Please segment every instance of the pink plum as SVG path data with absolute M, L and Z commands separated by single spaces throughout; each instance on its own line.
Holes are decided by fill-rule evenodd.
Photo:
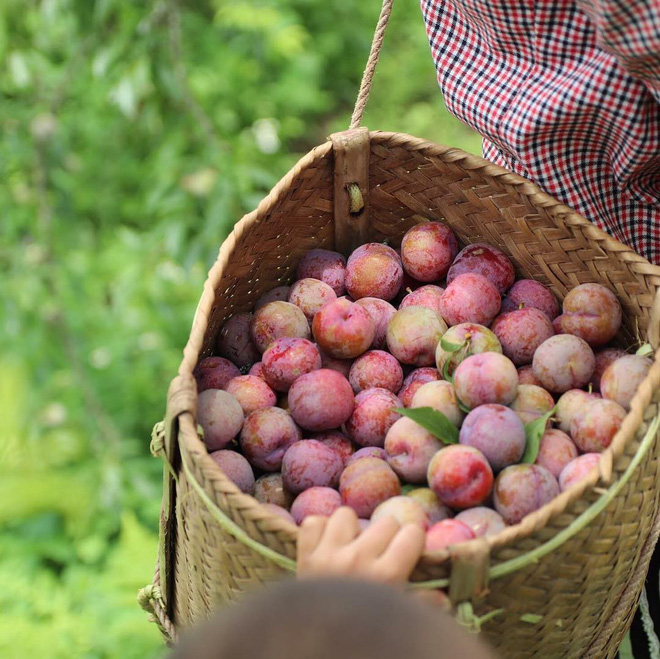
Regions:
M 600 284 L 588 283 L 573 288 L 564 299 L 561 325 L 563 332 L 577 336 L 584 340 L 592 347 L 598 347 L 604 345 L 614 338 L 621 325 L 622 319 L 622 308 L 614 293 Z
M 545 313 L 550 321 L 554 320 L 559 314 L 559 304 L 553 293 L 545 286 L 541 283 L 537 281 L 529 279 L 523 279 L 515 282 L 508 292 L 502 303 L 502 313 L 508 312 L 523 308 L 535 308 Z
M 531 385 L 542 386 L 540 380 L 534 376 L 533 369 L 532 365 L 530 364 L 518 368 L 519 385 L 527 384 Z
M 541 387 L 535 385 L 525 384 L 519 384 L 517 396 L 510 405 L 511 409 L 519 416 L 523 424 L 527 424 L 547 413 L 555 407 L 555 403 L 551 394 Z
M 492 330 L 496 335 L 502 346 L 503 353 L 512 360 L 516 367 L 532 363 L 535 351 L 544 341 L 554 335 L 554 331 L 551 321 L 542 311 L 534 308 L 526 308 L 505 313 L 495 318 L 492 324 Z
M 380 459 L 386 462 L 387 460 L 387 454 L 383 447 L 369 446 L 357 450 L 347 461 L 345 466 L 347 467 L 357 461 L 364 458 L 373 458 Z
M 327 517 L 331 516 L 342 504 L 341 496 L 337 490 L 323 486 L 314 486 L 300 493 L 291 506 L 291 513 L 296 524 L 301 524 L 305 517 L 312 515 L 317 515 Z
M 487 352 L 470 356 L 460 363 L 454 374 L 454 388 L 457 396 L 461 402 L 471 409 L 484 404 L 493 403 L 508 405 L 516 398 L 518 387 L 518 374 L 514 364 L 506 356 L 493 352 Z
M 296 423 L 307 430 L 318 431 L 334 429 L 339 427 L 350 418 L 354 408 L 354 395 L 350 384 L 343 376 L 335 371 L 327 369 L 319 369 L 300 376 L 292 385 L 288 393 L 288 402 L 292 416 Z
M 315 314 L 327 303 L 337 298 L 337 296 L 332 288 L 327 284 L 317 279 L 306 278 L 297 281 L 292 285 L 288 297 L 288 302 L 293 303 L 301 309 L 308 320 L 311 323 Z
M 342 464 L 345 466 L 347 462 L 354 453 L 355 449 L 353 444 L 348 437 L 339 431 L 336 430 L 330 431 L 316 433 L 313 438 L 335 451 L 342 461 Z
M 332 357 L 340 359 L 348 359 L 356 357 L 366 351 L 374 341 L 375 329 L 374 323 L 368 311 L 363 307 L 344 298 L 340 298 L 325 305 L 314 317 L 312 328 L 314 337 L 321 349 Z
M 410 418 L 402 417 L 393 424 L 386 436 L 384 446 L 388 456 L 388 463 L 399 476 L 408 483 L 424 483 L 431 459 L 444 445 L 440 440 Z
M 289 413 L 277 407 L 271 407 L 253 411 L 246 419 L 241 432 L 240 443 L 242 451 L 252 466 L 267 472 L 273 472 L 280 469 L 284 454 L 291 444 L 302 439 L 302 434 Z
M 517 524 L 527 515 L 540 508 L 559 494 L 559 486 L 555 477 L 546 469 L 536 464 L 520 464 L 507 467 L 497 477 L 494 487 L 494 505 L 496 510 L 509 525 Z
M 431 282 L 444 278 L 458 251 L 458 242 L 454 234 L 449 227 L 438 222 L 426 222 L 415 226 L 408 230 L 401 241 L 401 258 L 405 271 L 417 280 L 424 282 Z
M 398 397 L 388 390 L 380 388 L 372 388 L 360 392 L 355 399 L 355 406 L 351 417 L 346 421 L 345 428 L 347 435 L 357 444 L 364 447 L 376 446 L 380 447 L 384 446 L 385 437 L 392 426 L 401 416 L 393 410 L 402 406 Z
M 576 446 L 569 436 L 564 432 L 558 429 L 548 429 L 541 439 L 538 453 L 535 463 L 547 469 L 554 477 L 558 479 L 564 467 L 578 456 L 578 450 Z
M 596 395 L 587 392 L 580 389 L 571 389 L 560 396 L 557 402 L 557 409 L 555 415 L 558 422 L 558 428 L 567 434 L 570 430 L 571 423 L 576 413 L 585 407 L 587 403 L 598 398 Z
M 626 416 L 626 410 L 620 405 L 612 400 L 602 399 L 596 399 L 589 402 L 574 415 L 570 427 L 570 434 L 578 448 L 583 452 L 601 452 L 608 448 Z
M 380 459 L 364 457 L 353 462 L 346 467 L 341 475 L 339 487 L 343 504 L 352 507 L 360 518 L 369 519 L 378 505 L 387 499 L 401 494 L 401 486 L 398 478 L 386 462 Z
M 217 351 L 219 355 L 228 359 L 240 368 L 248 366 L 260 360 L 259 351 L 250 334 L 250 328 L 254 317 L 249 313 L 239 313 L 230 317 L 222 326 L 217 338 Z
M 447 274 L 447 283 L 450 284 L 459 276 L 466 273 L 477 274 L 486 278 L 495 286 L 501 295 L 514 284 L 515 274 L 513 265 L 506 255 L 496 247 L 485 243 L 475 243 L 467 246 L 459 252 Z
M 427 474 L 429 486 L 437 496 L 442 503 L 454 509 L 462 509 L 480 505 L 486 501 L 491 492 L 493 484 L 493 472 L 485 456 L 478 449 L 468 446 L 455 444 L 446 447 L 437 452 L 430 461 Z
M 309 439 L 293 443 L 284 453 L 281 470 L 284 485 L 293 495 L 315 486 L 326 487 L 336 487 L 339 481 L 339 477 L 343 469 L 343 462 L 339 455 L 329 447 L 318 441 Z
M 275 301 L 288 301 L 288 298 L 291 287 L 286 285 L 282 285 L 274 288 L 262 295 L 255 304 L 254 309 L 255 311 L 269 303 Z
M 549 338 L 538 347 L 533 357 L 533 373 L 539 380 L 544 388 L 552 393 L 563 393 L 571 389 L 585 387 L 591 378 L 595 367 L 595 357 L 589 345 L 579 337 L 568 334 L 559 334 Z
M 427 532 L 424 550 L 427 552 L 439 551 L 452 545 L 461 543 L 476 538 L 475 534 L 471 528 L 466 524 L 455 519 L 447 519 L 438 522 L 431 527 Z
M 377 350 L 372 350 L 363 354 L 354 361 L 349 374 L 349 381 L 356 394 L 365 389 L 376 387 L 386 389 L 394 393 L 399 391 L 403 383 L 403 370 L 395 357 L 385 351 Z
M 338 359 L 331 356 L 321 350 L 319 350 L 321 356 L 322 368 L 324 368 L 336 371 L 348 379 L 349 374 L 353 361 L 352 359 Z
M 387 330 L 386 337 L 388 349 L 401 363 L 417 366 L 429 366 L 434 364 L 436 347 L 447 327 L 443 319 L 435 312 L 425 307 L 417 306 L 409 306 L 396 312 L 390 321 Z
M 346 259 L 339 253 L 323 249 L 313 249 L 306 253 L 299 262 L 297 270 L 297 279 L 312 278 L 320 280 L 329 285 L 334 291 L 337 296 L 345 294 L 345 277 Z
M 455 392 L 452 384 L 446 381 L 433 381 L 422 385 L 415 394 L 410 405 L 411 408 L 430 407 L 444 414 L 455 426 L 460 427 L 466 414 L 459 408 Z
M 518 462 L 522 457 L 525 450 L 526 440 L 524 425 L 517 414 L 509 408 L 498 404 L 486 404 L 475 408 L 467 416 L 460 429 L 459 439 L 460 445 L 471 446 L 480 450 L 485 456 L 494 472 L 499 471 L 505 467 Z
M 443 288 L 433 285 L 425 285 L 411 292 L 404 297 L 399 305 L 399 309 L 405 308 L 409 306 L 422 306 L 430 309 L 440 315 L 442 310 L 441 303 L 441 299 L 444 292 Z
M 473 323 L 463 323 L 450 327 L 444 334 L 436 349 L 436 365 L 440 373 L 444 372 L 445 366 L 448 362 L 447 372 L 451 375 L 460 362 L 469 356 L 486 352 L 493 352 L 502 353 L 502 347 L 499 340 L 495 334 L 485 326 Z
M 204 434 L 204 442 L 209 451 L 224 449 L 240 431 L 244 422 L 244 414 L 240 404 L 235 397 L 225 391 L 214 389 L 208 389 L 198 395 L 197 423 L 202 426 Z
M 595 391 L 600 391 L 600 382 L 603 374 L 610 364 L 618 359 L 627 355 L 625 350 L 618 348 L 606 348 L 595 352 L 595 367 L 591 383 Z
M 260 361 L 253 364 L 248 373 L 248 374 L 259 378 L 265 381 L 263 370 L 263 363 L 264 362 Z
M 227 359 L 222 357 L 207 357 L 199 362 L 192 373 L 196 379 L 198 394 L 208 389 L 223 389 L 228 382 L 233 378 L 242 374 L 237 366 Z
M 491 508 L 479 506 L 479 507 L 471 508 L 463 511 L 456 515 L 455 519 L 465 524 L 471 528 L 476 537 L 483 537 L 497 534 L 506 528 L 506 524 L 501 515 Z
M 421 367 L 412 371 L 404 378 L 403 385 L 398 395 L 404 407 L 409 407 L 416 392 L 424 383 L 441 380 L 441 375 L 437 369 L 430 367 Z
M 378 243 L 367 243 L 357 248 L 350 256 L 347 262 L 345 284 L 347 291 L 355 300 L 366 297 L 374 297 L 389 301 L 395 297 L 401 285 L 403 274 L 403 270 L 399 256 L 391 247 Z
M 374 324 L 375 329 L 374 338 L 370 347 L 373 349 L 380 349 L 386 346 L 386 333 L 388 324 L 392 317 L 396 312 L 396 308 L 386 301 L 375 297 L 365 297 L 356 301 L 356 304 L 364 308 L 369 314 Z
M 612 362 L 604 372 L 600 381 L 600 386 L 603 397 L 614 401 L 621 405 L 625 410 L 629 410 L 631 402 L 640 385 L 646 378 L 653 363 L 651 359 L 638 355 L 627 355 Z
M 255 490 L 255 481 L 254 474 L 250 465 L 243 455 L 231 450 L 219 450 L 211 453 L 210 456 L 220 468 L 228 479 L 232 481 L 241 491 L 247 494 L 253 494 Z
M 321 356 L 317 346 L 309 340 L 302 338 L 292 338 L 284 337 L 272 342 L 262 356 L 263 370 L 265 381 L 275 390 L 281 392 L 287 392 L 295 380 L 302 375 L 321 368 L 322 364 Z
M 254 497 L 261 503 L 275 504 L 285 509 L 289 509 L 294 498 L 293 494 L 288 491 L 284 486 L 281 473 L 277 472 L 263 475 L 256 480 Z
M 256 409 L 275 406 L 277 401 L 276 395 L 266 382 L 260 378 L 252 375 L 243 375 L 234 378 L 227 383 L 225 390 L 236 398 L 243 410 L 246 416 Z
M 442 308 L 442 316 L 449 326 L 468 322 L 488 326 L 499 313 L 501 305 L 501 297 L 496 287 L 487 279 L 479 274 L 473 273 L 466 273 L 457 276 L 447 287 L 444 292 L 441 300 Z
M 566 465 L 560 474 L 559 479 L 559 484 L 562 492 L 578 482 L 589 476 L 598 465 L 600 460 L 600 453 L 586 453 L 574 459 Z
M 261 353 L 265 352 L 272 342 L 280 338 L 310 338 L 309 324 L 303 313 L 296 305 L 282 301 L 275 301 L 267 304 L 255 312 L 250 324 L 250 334 L 255 345 Z M 259 361 L 258 357 L 253 361 Z

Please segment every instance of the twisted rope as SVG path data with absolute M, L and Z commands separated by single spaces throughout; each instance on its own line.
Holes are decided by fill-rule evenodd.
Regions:
M 368 60 L 363 74 L 359 91 L 353 113 L 351 118 L 350 129 L 358 128 L 361 123 L 370 92 L 373 78 L 378 61 L 385 33 L 391 13 L 393 0 L 383 0 L 383 4 L 374 35 Z

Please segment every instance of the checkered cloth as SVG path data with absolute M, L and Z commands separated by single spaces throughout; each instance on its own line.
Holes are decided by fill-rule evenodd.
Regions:
M 660 263 L 660 0 L 420 0 L 439 83 L 449 110 L 483 136 L 484 157 L 536 182 L 540 187 L 655 263 Z

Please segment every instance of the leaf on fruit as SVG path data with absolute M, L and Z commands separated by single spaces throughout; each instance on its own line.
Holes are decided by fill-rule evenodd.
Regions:
M 556 405 L 550 411 L 529 423 L 525 424 L 526 445 L 524 454 L 521 460 L 521 463 L 533 464 L 537 457 L 540 445 L 540 441 L 546 430 L 547 421 L 558 411 Z
M 440 342 L 441 347 L 445 352 L 452 353 L 457 352 L 467 344 L 468 339 L 466 338 L 461 344 L 453 343 L 448 340 L 443 336 Z
M 460 399 L 456 398 L 458 407 L 464 412 L 467 413 L 465 414 L 472 412 L 471 408 L 464 404 Z
M 459 432 L 455 425 L 441 412 L 430 407 L 421 407 L 419 408 L 395 408 L 394 411 L 413 420 L 443 442 L 445 444 L 458 444 Z
M 447 359 L 443 367 L 442 374 L 443 378 L 447 381 L 453 384 L 453 376 L 450 372 L 451 363 L 451 359 Z
M 650 356 L 653 354 L 653 350 L 650 344 L 648 343 L 644 343 L 646 344 L 641 345 L 639 349 L 637 350 L 635 354 L 637 355 L 644 356 Z
M 543 616 L 538 614 L 528 613 L 521 615 L 520 620 L 527 623 L 535 624 L 539 622 L 543 619 Z

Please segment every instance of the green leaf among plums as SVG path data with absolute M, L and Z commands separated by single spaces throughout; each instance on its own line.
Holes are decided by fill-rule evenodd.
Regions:
M 447 339 L 443 336 L 440 342 L 441 347 L 445 352 L 452 353 L 457 352 L 467 344 L 468 340 L 467 337 L 461 344 L 453 343 Z
M 451 360 L 447 359 L 443 367 L 442 374 L 443 378 L 447 381 L 453 384 L 453 376 L 450 371 L 451 365 Z
M 541 439 L 545 432 L 548 420 L 556 413 L 557 407 L 555 406 L 548 412 L 529 423 L 525 424 L 526 446 L 524 454 L 521 460 L 521 463 L 533 464 L 537 457 Z
M 469 407 L 465 404 L 459 399 L 457 397 L 457 404 L 459 408 L 462 411 L 467 414 L 471 412 L 472 411 L 470 407 Z
M 455 425 L 441 412 L 430 407 L 421 407 L 419 408 L 395 408 L 394 411 L 413 420 L 443 442 L 445 444 L 458 444 L 459 432 Z

